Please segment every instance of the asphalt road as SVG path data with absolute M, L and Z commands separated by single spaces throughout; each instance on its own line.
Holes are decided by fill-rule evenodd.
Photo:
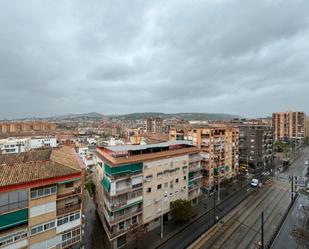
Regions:
M 265 184 L 261 189 L 256 189 L 253 194 L 241 203 L 230 213 L 223 219 L 224 223 L 216 225 L 215 232 L 210 236 L 206 236 L 205 241 L 203 240 L 193 248 L 199 249 L 218 248 L 240 249 L 257 248 L 261 239 L 261 214 L 264 210 L 264 243 L 266 244 L 270 239 L 272 233 L 278 224 L 288 206 L 290 201 L 289 186 L 275 180 L 274 182 Z
M 178 248 L 176 249 L 186 248 L 193 242 L 201 235 L 207 231 L 213 224 L 214 218 L 214 214 L 213 209 L 203 216 L 188 226 L 183 230 L 156 248 L 159 249 L 173 249 Z M 247 198 L 251 194 L 253 190 L 249 187 L 248 188 L 244 188 L 236 194 L 235 194 L 225 201 L 218 205 L 216 214 L 218 217 L 222 217 L 232 210 L 236 206 L 243 200 Z
M 296 227 L 300 226 L 303 221 L 303 215 L 301 211 L 301 206 L 309 206 L 309 201 L 307 197 L 300 195 L 300 196 L 295 203 L 288 215 L 279 233 L 272 246 L 273 249 L 289 248 L 290 249 L 301 249 L 306 247 L 296 241 L 291 235 L 292 230 Z M 282 181 L 288 181 L 288 177 L 292 175 L 296 176 L 301 177 L 305 175 L 307 171 L 305 164 L 304 164 L 306 159 L 309 158 L 309 147 L 306 147 L 303 152 L 299 159 L 284 172 L 279 175 L 279 179 Z

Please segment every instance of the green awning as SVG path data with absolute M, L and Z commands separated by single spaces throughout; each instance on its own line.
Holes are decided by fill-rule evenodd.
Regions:
M 194 176 L 194 172 L 189 172 L 189 175 L 188 173 L 189 178 L 192 178 Z
M 108 179 L 104 176 L 102 180 L 103 187 L 105 188 L 108 193 L 110 190 L 110 186 L 111 184 Z
M 28 208 L 20 210 L 13 212 L 12 212 L 5 214 L 0 215 L 0 231 L 6 229 L 14 227 L 22 224 L 26 224 L 28 221 Z
M 79 178 L 74 178 L 76 179 L 72 179 L 64 181 L 58 182 L 58 184 L 63 184 L 71 182 L 78 181 L 81 179 Z
M 107 164 L 104 164 L 105 172 L 109 175 L 113 175 L 126 173 L 130 173 L 141 172 L 143 167 L 143 164 L 141 163 L 136 163 L 134 164 L 129 164 L 120 166 L 112 167 Z

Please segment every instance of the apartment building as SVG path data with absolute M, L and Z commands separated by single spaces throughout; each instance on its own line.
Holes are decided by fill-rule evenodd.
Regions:
M 309 117 L 306 117 L 305 130 L 305 136 L 308 140 L 309 136 Z
M 148 118 L 144 120 L 144 131 L 147 133 L 162 133 L 163 131 L 163 119 L 161 118 Z
M 144 231 L 149 231 L 160 225 L 160 218 L 169 219 L 170 203 L 178 199 L 187 199 L 191 200 L 193 204 L 197 202 L 200 195 L 201 179 L 201 170 L 199 152 L 198 148 L 185 141 L 169 141 L 169 142 L 147 145 L 133 145 L 106 147 L 101 147 L 97 149 L 97 167 L 95 171 L 94 181 L 96 186 L 96 192 L 95 197 L 98 213 L 100 217 L 111 244 L 111 248 L 120 248 L 132 242 L 133 235 L 140 227 Z
M 274 132 L 275 140 L 285 140 L 287 139 L 297 141 L 301 141 L 304 139 L 305 127 L 305 121 L 306 117 L 304 112 L 295 112 L 289 111 L 291 112 L 281 112 L 273 113 L 272 116 L 272 125 L 274 129 Z
M 33 137 L 21 138 L 17 138 L 9 137 L 11 138 L 4 139 L 0 139 L 0 154 L 11 154 L 25 152 L 29 151 L 33 149 L 44 148 L 54 148 L 58 146 L 57 139 L 54 137 Z
M 56 130 L 56 124 L 54 123 L 39 121 L 27 121 L 25 122 L 0 122 L 0 134 L 15 133 L 23 132 L 40 131 L 52 131 Z
M 205 125 L 207 126 L 199 125 L 192 125 L 190 126 L 186 126 L 174 127 L 170 129 L 169 138 L 172 140 L 184 139 L 190 141 L 201 149 L 200 155 L 201 157 L 201 163 L 203 174 L 203 186 L 208 189 L 211 189 L 224 179 L 228 179 L 234 177 L 238 173 L 239 161 L 239 128 L 231 127 L 225 125 L 215 126 Z
M 239 161 L 241 168 L 247 169 L 251 173 L 257 173 L 268 170 L 268 171 L 273 168 L 274 158 L 274 136 L 272 127 L 268 125 L 254 124 L 238 124 L 238 128 L 240 129 L 239 156 Z
M 77 157 L 72 149 L 67 147 L 63 147 L 53 150 L 45 150 L 9 155 L 0 155 L 0 249 L 25 248 L 35 249 L 60 248 L 80 248 L 82 240 L 82 201 L 81 197 L 83 189 L 83 181 L 79 163 Z

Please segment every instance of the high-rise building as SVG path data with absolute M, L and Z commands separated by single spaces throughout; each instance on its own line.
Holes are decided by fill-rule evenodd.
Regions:
M 239 154 L 239 158 L 240 168 L 243 170 L 249 170 L 250 173 L 260 173 L 263 171 L 268 171 L 273 168 L 274 152 L 273 144 L 274 140 L 273 131 L 272 127 L 268 125 L 250 124 L 239 124 L 238 127 L 240 130 Z
M 75 153 L 71 148 L 65 147 L 52 150 L 45 150 L 9 155 L 0 155 L 0 247 L 5 249 L 12 248 L 29 248 L 33 249 L 56 248 L 80 248 L 82 237 L 82 200 L 81 196 L 83 189 L 83 182 L 81 169 Z
M 303 140 L 305 131 L 305 113 L 303 112 L 295 112 L 289 111 L 291 112 L 281 112 L 273 113 L 272 116 L 272 125 L 274 129 L 274 132 L 275 140 Z
M 144 129 L 146 133 L 162 133 L 163 131 L 163 119 L 161 118 L 148 118 L 144 120 Z
M 305 136 L 308 140 L 309 136 L 309 117 L 306 117 L 305 128 Z
M 160 225 L 160 217 L 168 220 L 170 208 L 170 203 L 178 199 L 184 199 L 191 200 L 192 204 L 197 203 L 200 194 L 201 180 L 201 172 L 199 152 L 198 148 L 185 141 L 169 141 L 169 142 L 147 145 L 131 145 L 107 147 L 101 147 L 97 149 L 97 164 L 95 172 L 94 181 L 96 185 L 96 191 L 95 198 L 97 206 L 97 210 L 109 239 L 112 248 L 118 248 L 126 244 L 131 243 L 135 236 L 131 236 L 138 230 L 145 231 L 149 231 Z
M 175 127 L 170 129 L 170 139 L 175 140 L 182 139 L 192 141 L 193 145 L 198 146 L 201 150 L 200 154 L 201 156 L 201 164 L 203 171 L 203 186 L 209 189 L 212 188 L 224 179 L 228 179 L 235 176 L 238 172 L 239 160 L 239 128 L 230 127 L 225 125 L 218 126 L 200 125 L 195 126 L 187 126 Z

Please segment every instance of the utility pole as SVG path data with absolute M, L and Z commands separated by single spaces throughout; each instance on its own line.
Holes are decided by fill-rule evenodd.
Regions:
M 293 198 L 294 186 L 294 176 L 292 173 L 292 175 L 291 179 L 292 177 L 291 182 L 291 202 L 293 202 Z
M 216 193 L 215 191 L 213 196 L 214 202 L 214 225 L 216 222 Z
M 264 249 L 264 211 L 262 211 L 261 218 L 261 249 Z

